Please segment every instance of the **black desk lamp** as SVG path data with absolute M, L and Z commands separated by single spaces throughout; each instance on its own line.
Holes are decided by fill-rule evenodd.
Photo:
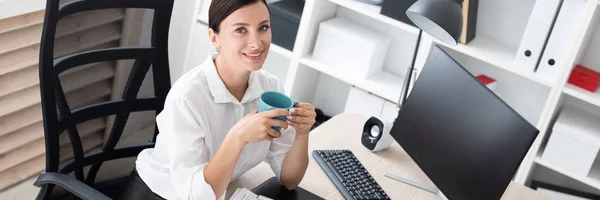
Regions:
M 462 4 L 463 0 L 419 0 L 406 10 L 406 15 L 419 29 L 419 31 L 416 46 L 411 65 L 407 71 L 400 99 L 399 104 L 400 108 L 407 98 L 416 58 L 419 48 L 422 32 L 423 30 L 433 37 L 449 45 L 457 45 L 461 34 L 463 25 Z M 438 189 L 397 176 L 391 174 L 386 172 L 383 176 L 402 182 L 438 195 L 442 200 L 447 200 L 443 193 Z
M 409 19 L 419 28 L 419 31 L 416 46 L 411 65 L 407 71 L 405 78 L 401 96 L 398 105 L 401 106 L 408 96 L 408 91 L 414 68 L 416 58 L 419 48 L 422 32 L 424 31 L 433 37 L 449 45 L 457 45 L 463 28 L 463 16 L 461 7 L 463 0 L 417 0 L 412 6 L 407 9 L 406 14 Z

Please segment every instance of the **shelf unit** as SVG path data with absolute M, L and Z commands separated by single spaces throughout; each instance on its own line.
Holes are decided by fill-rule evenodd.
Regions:
M 515 182 L 527 185 L 534 179 L 547 181 L 556 185 L 574 185 L 564 183 L 553 175 L 570 177 L 571 181 L 590 186 L 592 191 L 600 194 L 600 182 L 588 177 L 577 177 L 541 159 L 547 141 L 551 134 L 552 126 L 562 106 L 566 103 L 580 105 L 600 110 L 600 93 L 591 93 L 566 83 L 571 70 L 575 64 L 583 64 L 600 72 L 600 34 L 595 25 L 600 17 L 598 0 L 572 0 L 585 2 L 585 8 L 577 11 L 567 28 L 556 24 L 546 32 L 540 32 L 548 36 L 559 30 L 569 30 L 570 35 L 564 37 L 560 48 L 564 53 L 562 59 L 542 74 L 538 68 L 548 48 L 524 59 L 533 59 L 532 65 L 515 62 L 521 58 L 530 44 L 530 39 L 525 39 L 528 33 L 540 29 L 534 22 L 528 21 L 538 5 L 538 0 L 479 0 L 476 34 L 475 39 L 468 43 L 449 46 L 444 44 L 424 33 L 416 56 L 415 67 L 418 74 L 424 66 L 431 48 L 435 45 L 439 46 L 474 75 L 485 74 L 497 80 L 498 84 L 495 93 L 531 123 L 539 129 L 540 133 L 524 159 L 514 177 Z M 321 108 L 326 115 L 334 115 L 345 112 L 346 103 L 355 89 L 365 91 L 370 97 L 365 99 L 375 98 L 384 103 L 383 109 L 397 108 L 406 70 L 411 63 L 419 30 L 415 27 L 380 14 L 381 7 L 354 0 L 306 0 L 293 50 L 288 50 L 272 43 L 266 64 L 263 69 L 276 75 L 285 85 L 285 92 L 293 98 L 313 103 L 317 108 Z M 366 78 L 355 77 L 349 73 L 326 64 L 313 56 L 316 40 L 319 33 L 319 24 L 335 17 L 340 17 L 381 33 L 389 37 L 391 42 L 381 71 Z M 193 32 L 184 67 L 188 69 L 197 65 L 199 58 L 203 60 L 212 47 L 206 36 L 209 0 L 197 0 L 195 11 Z M 535 41 L 547 47 L 548 38 L 535 37 Z M 572 12 L 559 6 L 556 15 Z M 281 0 L 269 0 L 268 3 Z M 552 173 L 538 173 L 541 171 Z
M 538 164 L 544 167 L 561 174 L 570 178 L 574 180 L 589 186 L 593 188 L 600 188 L 600 182 L 597 178 L 593 178 L 581 176 L 564 169 L 551 163 L 544 161 L 541 157 L 537 157 L 535 161 Z
M 340 71 L 330 67 L 323 63 L 310 57 L 304 57 L 300 59 L 300 63 L 306 66 L 316 70 L 340 80 L 347 83 L 363 89 L 368 91 L 389 101 L 397 102 L 400 98 L 400 93 L 396 92 L 389 92 L 392 91 L 396 91 L 398 86 L 402 86 L 404 78 L 385 71 L 381 71 L 365 79 L 353 77 L 351 74 L 344 71 Z
M 562 91 L 566 94 L 584 101 L 594 105 L 600 107 L 600 91 L 593 93 L 578 87 L 571 84 L 566 84 L 564 90 Z
M 347 9 L 352 10 L 362 15 L 370 18 L 375 21 L 381 22 L 393 27 L 401 29 L 409 33 L 417 35 L 419 30 L 415 27 L 399 21 L 391 18 L 384 15 L 380 14 L 381 10 L 381 6 L 374 5 L 368 4 L 353 0 L 329 0 L 332 2 Z
M 555 67 L 564 69 L 556 75 L 556 83 L 552 87 L 553 92 L 546 114 L 543 125 L 545 128 L 532 148 L 530 155 L 536 155 L 534 158 L 523 163 L 521 168 L 523 173 L 528 175 L 523 177 L 525 182 L 532 180 L 543 180 L 560 186 L 595 194 L 600 194 L 600 163 L 596 160 L 588 176 L 582 176 L 566 169 L 560 167 L 560 163 L 552 163 L 542 158 L 543 154 L 549 139 L 552 137 L 552 128 L 563 108 L 570 106 L 578 108 L 590 113 L 600 119 L 600 95 L 580 88 L 567 82 L 572 70 L 576 64 L 580 64 L 597 71 L 600 71 L 600 33 L 599 26 L 595 25 L 600 21 L 600 7 L 598 0 L 588 0 L 578 2 L 585 7 L 577 10 L 578 14 L 572 21 L 577 23 L 570 24 L 568 27 L 555 26 L 554 29 L 558 29 L 569 30 L 564 43 L 569 45 L 562 46 L 564 53 L 563 62 Z

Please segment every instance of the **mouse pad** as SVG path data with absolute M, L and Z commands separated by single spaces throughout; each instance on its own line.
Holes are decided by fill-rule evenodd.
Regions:
M 287 200 L 311 200 L 316 199 L 314 200 L 324 199 L 302 188 L 298 187 L 294 190 L 290 190 L 286 189 L 283 185 L 281 185 L 277 177 L 272 177 L 258 186 L 251 190 L 253 193 L 267 197 L 276 200 L 284 199 Z

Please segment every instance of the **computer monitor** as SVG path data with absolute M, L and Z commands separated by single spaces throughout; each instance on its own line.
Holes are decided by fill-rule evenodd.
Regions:
M 407 99 L 402 106 L 390 132 L 392 136 L 432 181 L 445 197 L 451 200 L 484 200 L 501 198 L 528 150 L 539 133 L 537 129 L 448 55 L 438 47 L 434 46 L 419 77 L 416 81 Z

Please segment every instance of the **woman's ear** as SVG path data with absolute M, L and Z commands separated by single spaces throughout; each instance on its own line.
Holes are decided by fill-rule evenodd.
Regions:
M 211 28 L 209 28 L 208 31 L 208 35 L 211 42 L 216 50 L 219 51 L 220 49 L 220 47 L 217 36 L 218 36 L 216 32 Z

